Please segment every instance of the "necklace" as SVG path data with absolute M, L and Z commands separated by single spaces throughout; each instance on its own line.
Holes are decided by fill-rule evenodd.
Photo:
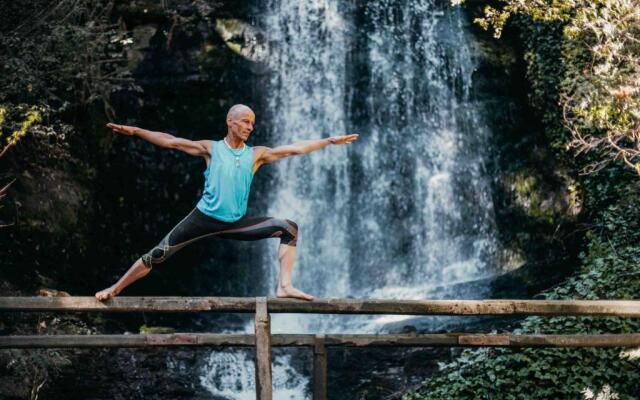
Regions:
M 234 155 L 236 163 L 235 163 L 237 168 L 241 167 L 240 166 L 240 157 L 244 151 L 246 147 L 246 146 L 243 142 L 243 148 L 239 151 L 238 151 L 232 148 L 227 142 L 225 137 L 223 140 L 226 146 L 233 155 Z

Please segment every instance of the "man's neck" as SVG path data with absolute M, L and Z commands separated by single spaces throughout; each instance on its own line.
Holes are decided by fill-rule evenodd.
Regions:
M 240 139 L 229 133 L 228 133 L 225 139 L 228 145 L 233 148 L 239 148 L 243 147 L 244 142 Z

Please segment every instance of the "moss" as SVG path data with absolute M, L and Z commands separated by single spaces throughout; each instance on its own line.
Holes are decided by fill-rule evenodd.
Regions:
M 477 45 L 479 50 L 482 54 L 483 59 L 494 67 L 499 68 L 510 69 L 517 61 L 516 55 L 512 48 L 502 45 L 498 45 L 496 41 L 484 40 L 478 40 Z
M 175 329 L 170 327 L 154 326 L 149 326 L 145 325 L 140 326 L 139 333 L 142 334 L 166 334 L 175 333 Z
M 576 180 L 570 176 L 570 172 L 556 165 L 554 170 L 546 167 L 533 168 L 527 167 L 521 168 L 514 172 L 505 172 L 503 177 L 505 189 L 511 195 L 513 204 L 525 215 L 538 223 L 552 225 L 573 220 L 578 216 L 582 209 L 582 204 Z

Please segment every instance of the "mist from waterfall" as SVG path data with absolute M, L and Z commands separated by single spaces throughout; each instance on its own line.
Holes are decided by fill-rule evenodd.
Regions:
M 490 133 L 482 121 L 483 103 L 472 96 L 472 77 L 475 66 L 472 37 L 465 30 L 466 22 L 459 7 L 451 7 L 447 2 L 432 0 L 386 0 L 359 4 L 329 0 L 304 2 L 270 1 L 265 25 L 271 54 L 269 60 L 271 75 L 268 91 L 268 110 L 263 110 L 273 146 L 347 133 L 360 133 L 359 141 L 347 146 L 331 146 L 308 155 L 288 158 L 274 163 L 275 176 L 268 186 L 271 205 L 265 214 L 293 220 L 299 225 L 298 257 L 294 273 L 294 285 L 318 297 L 418 299 L 455 297 L 482 298 L 484 288 L 466 284 L 495 274 L 496 243 L 489 174 L 486 166 L 490 156 Z M 273 333 L 367 333 L 383 331 L 385 323 L 403 319 L 398 316 L 327 316 L 275 314 L 271 317 Z M 266 240 L 262 265 L 269 269 L 270 283 L 277 281 L 277 246 Z M 216 352 L 213 356 L 221 360 L 230 352 Z M 242 393 L 251 387 L 236 383 Z

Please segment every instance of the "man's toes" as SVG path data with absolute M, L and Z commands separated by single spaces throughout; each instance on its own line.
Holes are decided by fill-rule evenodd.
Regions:
M 95 294 L 96 299 L 100 301 L 102 301 L 107 299 L 110 297 L 110 293 L 105 291 L 100 291 Z

